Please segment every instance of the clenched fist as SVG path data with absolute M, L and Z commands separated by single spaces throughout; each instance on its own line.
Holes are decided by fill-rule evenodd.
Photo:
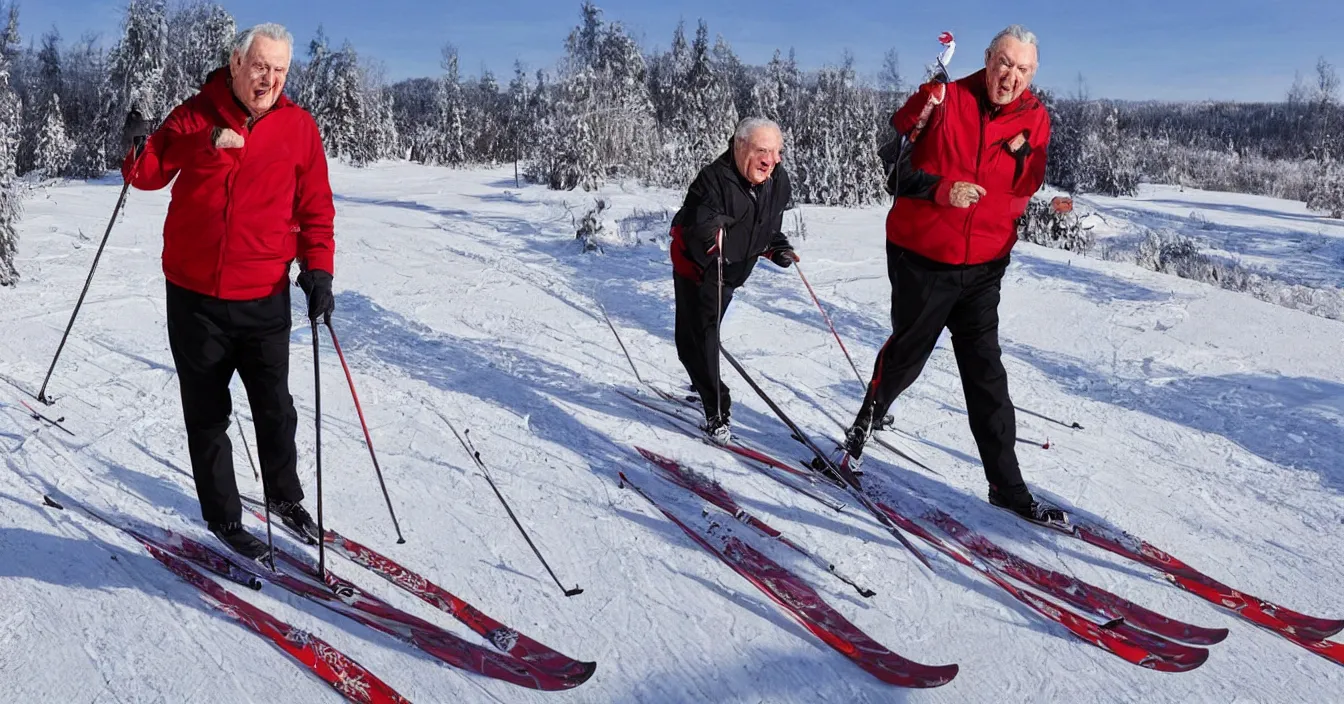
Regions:
M 954 184 L 950 190 L 949 195 L 949 201 L 953 207 L 962 208 L 966 208 L 976 203 L 986 193 L 985 189 L 978 185 L 973 183 L 961 181 Z
M 216 149 L 231 149 L 242 148 L 244 145 L 244 138 L 230 128 L 215 128 L 215 132 L 213 140 L 213 144 Z

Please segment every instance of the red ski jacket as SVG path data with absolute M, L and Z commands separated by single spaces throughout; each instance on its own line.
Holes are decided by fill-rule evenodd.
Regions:
M 213 71 L 199 93 L 178 106 L 148 140 L 137 165 L 129 154 L 122 167 L 123 177 L 142 190 L 160 190 L 176 178 L 164 226 L 163 271 L 169 282 L 198 293 L 227 300 L 250 300 L 272 295 L 288 287 L 290 263 L 298 257 L 303 267 L 333 272 L 335 212 L 326 159 L 317 125 L 310 114 L 282 95 L 272 110 L 254 120 L 232 94 L 228 67 Z M 243 137 L 246 145 L 240 149 L 215 149 L 211 140 L 214 127 L 231 129 Z
M 930 259 L 947 264 L 980 264 L 1005 257 L 1016 243 L 1016 219 L 1022 215 L 1031 196 L 1040 188 L 1044 180 L 1051 127 L 1047 110 L 1028 88 L 1014 103 L 996 108 L 989 102 L 983 70 L 946 85 L 945 99 L 935 107 L 911 154 L 912 167 L 939 178 L 931 199 L 898 197 L 886 220 L 887 241 Z M 940 90 L 932 83 L 922 86 L 891 118 L 891 123 L 902 135 L 910 134 L 927 102 Z M 950 189 L 958 180 L 974 183 L 986 189 L 986 195 L 968 208 L 954 208 L 949 201 Z M 1028 140 L 1017 152 L 1010 152 L 1008 144 L 1021 134 Z

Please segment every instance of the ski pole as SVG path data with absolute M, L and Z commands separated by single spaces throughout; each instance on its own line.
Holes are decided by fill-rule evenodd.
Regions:
M 577 586 L 571 589 L 565 588 L 518 520 L 492 478 L 479 453 L 469 439 L 469 430 L 465 430 L 466 438 L 458 432 L 454 425 L 440 414 L 441 419 L 445 422 L 468 454 L 483 473 L 487 481 L 505 509 L 507 514 L 548 573 L 567 598 L 583 593 L 583 589 Z
M 862 386 L 866 387 L 866 383 L 845 346 L 809 281 L 805 276 L 797 262 L 793 265 L 797 272 L 819 310 L 823 318 L 836 340 L 859 381 Z
M 843 487 L 853 496 L 910 552 L 932 573 L 933 569 L 926 556 L 913 545 L 897 527 L 868 497 L 863 491 L 857 479 L 848 467 L 831 461 L 816 445 L 783 411 L 755 381 L 740 363 L 724 349 L 724 356 L 754 391 L 792 432 L 792 437 L 810 449 L 817 459 L 821 460 L 838 476 L 842 478 Z
M 258 473 L 256 464 L 254 460 L 244 431 L 241 423 L 239 422 L 236 409 L 233 414 L 235 424 L 238 428 L 238 431 L 248 459 L 249 463 L 254 474 L 254 480 L 260 481 L 260 477 Z
M 323 522 L 322 465 L 321 460 L 321 411 L 320 388 L 320 368 L 318 324 L 316 318 L 311 318 L 310 322 L 314 354 L 315 404 L 315 425 L 316 447 L 315 451 L 316 467 L 318 537 L 319 559 L 319 568 L 318 573 L 325 583 L 327 576 L 325 569 L 325 532 Z
M 717 284 L 716 321 L 715 332 L 717 351 L 715 362 L 716 403 L 716 415 L 722 423 L 722 398 L 721 367 L 720 360 L 722 356 L 722 345 L 721 341 L 722 335 L 721 325 L 723 316 L 723 260 L 724 256 L 723 247 L 723 229 L 721 226 L 716 234 L 717 268 L 718 279 Z
M 98 264 L 118 215 L 124 204 L 129 188 L 138 175 L 138 169 L 146 140 L 142 137 L 137 137 L 132 148 L 134 160 L 131 177 L 125 181 L 100 244 L 97 250 L 84 285 L 36 398 L 39 402 L 53 406 L 54 401 L 46 397 L 45 391 L 66 341 L 81 308 L 94 276 Z
M 374 449 L 369 431 L 355 387 L 351 373 L 344 357 L 343 352 L 329 318 L 326 318 L 325 323 L 342 366 L 349 385 L 352 396 L 380 486 L 384 495 L 391 519 L 398 538 L 397 543 L 402 545 L 406 542 L 400 530 L 395 514 Z

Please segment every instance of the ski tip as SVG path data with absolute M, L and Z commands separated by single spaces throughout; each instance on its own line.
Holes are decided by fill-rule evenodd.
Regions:
M 53 499 L 49 496 L 44 494 L 43 499 L 44 505 L 55 508 L 63 511 L 65 507 L 58 502 Z

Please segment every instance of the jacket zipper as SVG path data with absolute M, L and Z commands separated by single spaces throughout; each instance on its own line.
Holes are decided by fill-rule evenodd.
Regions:
M 229 238 L 232 198 L 232 186 L 236 172 L 240 169 L 257 122 L 274 112 L 273 109 L 257 118 L 247 120 L 243 127 L 244 146 L 241 150 L 225 181 L 224 228 L 220 243 L 220 250 L 217 260 L 215 298 L 222 298 L 223 280 L 226 261 L 227 246 Z
M 981 111 L 979 115 L 980 123 L 979 144 L 976 155 L 976 162 L 975 179 L 978 184 L 980 180 L 981 165 L 986 138 L 987 124 L 987 116 Z M 978 205 L 978 201 L 970 206 L 964 227 L 965 245 L 965 255 L 964 264 L 970 265 L 971 243 L 971 234 L 973 221 Z

